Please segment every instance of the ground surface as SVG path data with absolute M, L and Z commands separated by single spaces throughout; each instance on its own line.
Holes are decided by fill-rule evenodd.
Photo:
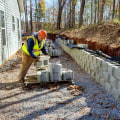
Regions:
M 119 120 L 120 118 L 120 103 L 117 102 L 111 95 L 107 93 L 101 85 L 97 83 L 86 73 L 83 70 L 80 66 L 79 67 L 72 58 L 63 52 L 61 57 L 60 58 L 55 58 L 51 59 L 51 62 L 56 62 L 60 61 L 62 63 L 63 67 L 64 68 L 73 70 L 75 75 L 75 85 L 77 85 L 85 89 L 76 92 L 74 88 L 70 90 L 67 89 L 71 87 L 67 85 L 59 85 L 48 88 L 42 88 L 38 87 L 30 90 L 23 90 L 21 86 L 17 83 L 17 76 L 19 72 L 19 68 L 21 63 L 20 53 L 18 53 L 16 57 L 10 61 L 1 69 L 0 78 L 0 120 L 54 120 L 82 120 L 80 119 L 89 120 Z M 35 67 L 32 65 L 28 73 L 31 73 L 35 72 Z

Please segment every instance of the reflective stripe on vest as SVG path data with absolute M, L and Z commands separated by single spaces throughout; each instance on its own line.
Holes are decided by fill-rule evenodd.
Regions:
M 38 56 L 40 53 L 41 49 L 42 49 L 44 44 L 42 40 L 41 43 L 40 49 L 39 47 L 38 40 L 33 36 L 29 37 L 27 37 L 27 39 L 28 40 L 30 38 L 32 38 L 34 40 L 34 44 L 33 51 L 36 56 Z M 22 49 L 25 53 L 29 55 L 29 52 L 27 50 L 27 41 L 26 41 L 23 45 L 22 48 Z

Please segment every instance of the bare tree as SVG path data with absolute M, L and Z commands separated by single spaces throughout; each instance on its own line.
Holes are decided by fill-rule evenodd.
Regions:
M 96 9 L 97 5 L 97 1 L 95 0 L 94 0 L 95 12 L 94 24 L 96 24 L 96 15 L 97 7 Z
M 104 8 L 105 0 L 101 0 L 100 12 L 99 19 L 99 24 L 103 19 L 103 12 Z
M 115 7 L 115 0 L 113 0 L 113 8 L 112 19 L 114 19 Z
M 25 0 L 25 22 L 26 28 L 26 32 L 28 32 L 28 20 L 27 7 L 27 0 Z
M 30 20 L 31 32 L 32 34 L 32 0 L 30 0 Z
M 119 21 L 120 19 L 120 0 L 119 1 Z
M 57 29 L 60 29 L 61 19 L 62 11 L 64 6 L 66 2 L 66 0 L 58 0 L 59 7 L 58 11 L 57 24 Z
M 72 29 L 75 25 L 75 8 L 77 0 L 76 2 L 76 0 L 72 0 Z
M 85 0 L 82 0 L 81 2 L 80 15 L 79 22 L 79 26 L 80 28 L 83 23 L 83 14 L 84 12 Z
M 92 25 L 93 17 L 93 0 L 91 0 L 91 23 Z

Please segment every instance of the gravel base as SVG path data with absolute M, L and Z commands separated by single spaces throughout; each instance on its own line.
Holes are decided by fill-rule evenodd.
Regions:
M 49 61 L 52 62 L 56 62 L 60 61 L 65 69 L 70 69 L 74 71 L 75 79 L 74 78 L 75 85 L 79 85 L 84 87 L 85 89 L 82 93 L 82 94 L 74 96 L 75 95 L 71 95 L 72 90 L 68 90 L 66 85 L 60 86 L 59 84 L 55 90 L 53 90 L 42 88 L 39 89 L 37 88 L 30 90 L 23 90 L 20 86 L 16 85 L 12 86 L 15 79 L 11 79 L 9 76 L 6 80 L 6 72 L 2 72 L 0 75 L 2 78 L 0 76 L 0 80 L 3 83 L 3 80 L 7 81 L 3 84 L 1 84 L 0 85 L 0 120 L 62 120 L 114 120 L 119 120 L 120 118 L 120 103 L 115 100 L 102 86 L 93 79 L 86 73 L 84 71 L 80 66 L 78 66 L 76 62 L 69 56 L 66 53 L 62 52 L 62 56 L 59 57 L 61 58 L 53 58 Z M 17 78 L 15 74 L 18 74 L 20 64 L 16 66 L 14 70 L 7 71 L 10 75 L 11 73 L 12 78 Z M 32 65 L 29 71 L 29 73 L 33 72 L 36 68 Z M 10 87 L 6 87 L 6 83 L 8 86 L 8 83 Z M 10 84 L 9 84 L 9 80 L 12 83 Z

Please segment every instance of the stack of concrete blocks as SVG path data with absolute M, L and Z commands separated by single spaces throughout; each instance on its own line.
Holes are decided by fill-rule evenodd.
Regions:
M 61 50 L 57 49 L 55 49 L 55 47 L 53 43 L 51 42 L 53 41 L 47 40 L 45 41 L 47 48 L 48 54 L 51 56 L 60 56 L 61 54 Z M 58 39 L 59 39 L 59 38 L 58 37 Z
M 49 62 L 50 56 L 41 56 L 40 55 L 39 60 L 36 64 L 36 66 L 39 70 L 39 68 L 44 68 L 49 66 Z
M 50 56 L 41 56 L 40 55 L 39 60 L 36 65 L 38 71 L 37 72 L 37 82 L 48 82 L 49 80 L 49 70 L 48 72 L 49 62 Z
M 50 77 L 50 81 L 61 81 L 62 79 L 61 80 L 62 72 L 62 64 L 60 64 L 50 63 L 49 66 L 48 71 L 49 69 Z
M 48 53 L 51 57 L 52 55 L 53 48 L 52 47 L 48 47 Z
M 62 44 L 62 49 L 66 52 L 73 58 L 74 58 L 77 63 L 89 74 L 98 82 L 109 92 L 118 100 L 120 100 L 120 64 L 119 66 L 115 64 L 113 64 L 109 62 L 102 58 L 98 57 L 97 57 L 94 55 L 90 53 L 83 50 L 78 49 L 74 48 L 76 49 L 71 49 L 68 47 L 63 43 Z
M 52 52 L 52 56 L 60 56 L 61 54 L 61 50 L 59 49 L 53 49 Z

